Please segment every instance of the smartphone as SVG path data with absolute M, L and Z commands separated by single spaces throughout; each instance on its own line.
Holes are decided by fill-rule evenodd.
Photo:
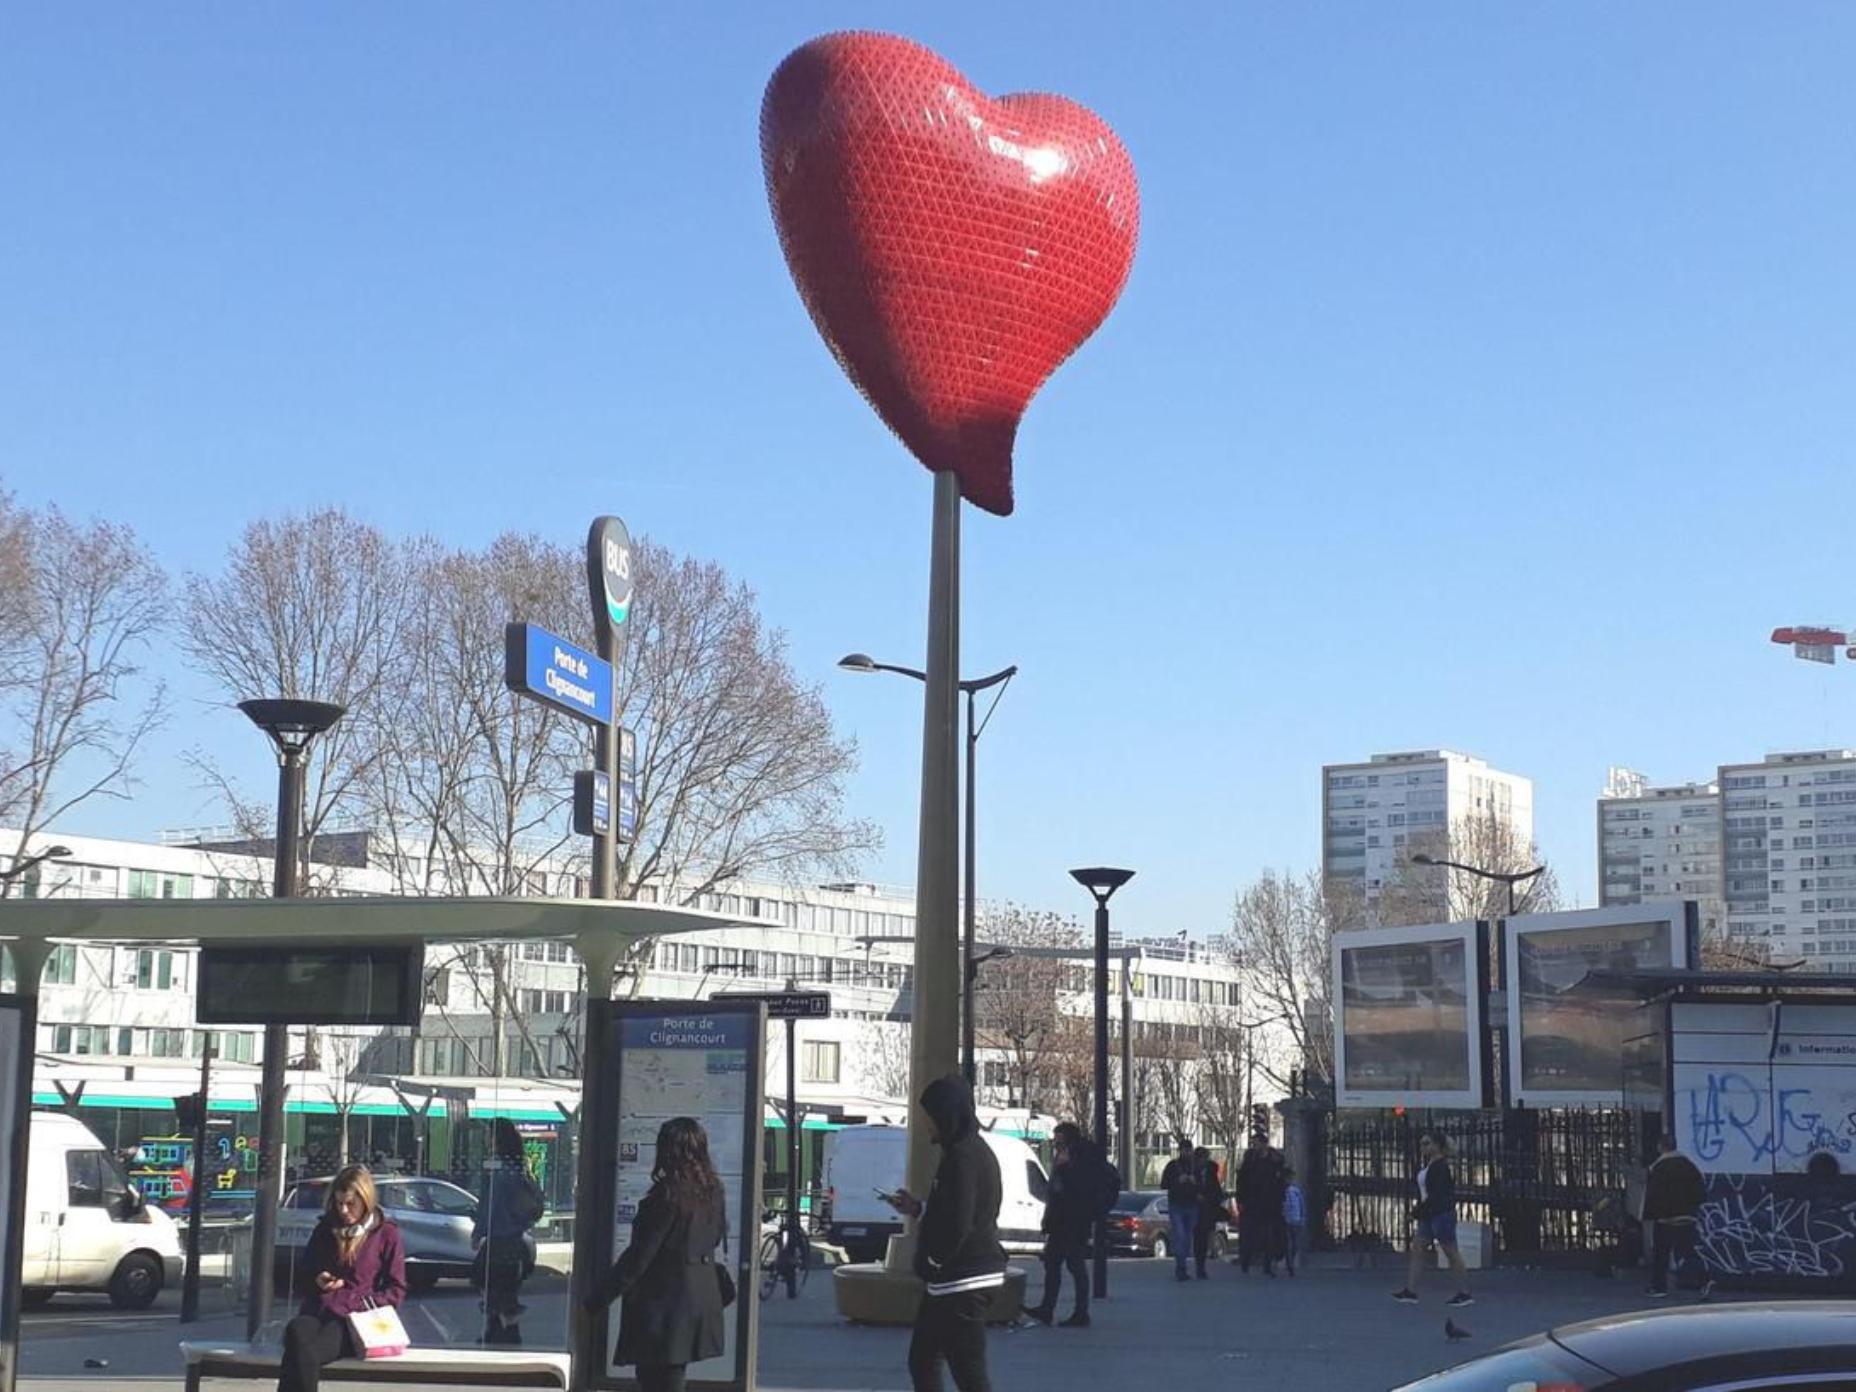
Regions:
M 885 1191 L 879 1188 L 873 1189 L 873 1191 L 877 1197 L 892 1206 L 896 1204 L 896 1196 L 893 1192 Z

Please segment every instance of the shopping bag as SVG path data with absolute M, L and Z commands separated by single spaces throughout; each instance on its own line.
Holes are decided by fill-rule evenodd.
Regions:
M 390 1306 L 377 1306 L 348 1314 L 348 1321 L 364 1357 L 369 1360 L 403 1355 L 409 1347 L 409 1339 L 396 1309 Z

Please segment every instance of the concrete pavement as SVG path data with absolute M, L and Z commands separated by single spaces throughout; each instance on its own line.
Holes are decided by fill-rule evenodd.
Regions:
M 994 1334 L 990 1345 L 995 1384 L 1012 1392 L 1075 1392 L 1079 1388 L 1185 1387 L 1207 1378 L 1253 1386 L 1386 1389 L 1546 1327 L 1649 1304 L 1638 1278 L 1507 1269 L 1473 1274 L 1478 1304 L 1454 1315 L 1475 1337 L 1462 1345 L 1444 1340 L 1444 1285 L 1427 1286 L 1424 1304 L 1406 1308 L 1388 1298 L 1403 1272 L 1330 1265 L 1273 1281 L 1220 1265 L 1208 1283 L 1175 1284 L 1169 1263 L 1134 1260 L 1111 1265 L 1111 1299 L 1099 1305 L 1090 1330 L 1030 1328 Z M 70 1392 L 133 1379 L 147 1392 L 178 1392 L 177 1325 L 169 1311 L 126 1317 L 92 1301 L 62 1300 L 25 1318 L 24 1386 L 35 1392 Z M 851 1327 L 835 1317 L 827 1271 L 818 1271 L 798 1302 L 779 1296 L 762 1306 L 761 1386 L 769 1392 L 816 1388 L 821 1392 L 895 1392 L 906 1387 L 907 1330 Z M 448 1286 L 410 1303 L 406 1323 L 415 1340 L 470 1342 L 478 1315 L 474 1293 L 460 1286 Z M 530 1283 L 525 1329 L 536 1346 L 559 1345 L 565 1318 L 564 1287 L 556 1276 Z M 227 1337 L 242 1327 L 236 1315 L 191 1326 L 187 1337 Z M 108 1359 L 108 1370 L 85 1370 L 85 1357 Z

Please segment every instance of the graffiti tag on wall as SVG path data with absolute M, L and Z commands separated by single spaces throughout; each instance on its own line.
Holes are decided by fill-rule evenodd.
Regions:
M 1815 1189 L 1803 1178 L 1719 1175 L 1709 1177 L 1705 1200 L 1697 1216 L 1697 1253 L 1712 1277 L 1837 1279 L 1856 1286 L 1856 1183 L 1841 1181 L 1832 1187 Z
M 1728 1069 L 1708 1072 L 1677 1090 L 1677 1119 L 1687 1127 L 1685 1151 L 1706 1167 L 1722 1171 L 1773 1170 L 1775 1161 L 1802 1160 L 1822 1152 L 1848 1156 L 1856 1146 L 1856 1112 L 1832 1109 L 1811 1086 L 1786 1087 L 1770 1085 L 1760 1076 Z

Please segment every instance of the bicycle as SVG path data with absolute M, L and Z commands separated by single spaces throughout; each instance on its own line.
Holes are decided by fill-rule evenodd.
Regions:
M 811 1265 L 811 1244 L 798 1222 L 782 1221 L 778 1229 L 763 1234 L 759 1246 L 760 1299 L 765 1302 L 783 1280 L 787 1286 L 789 1299 L 796 1299 L 806 1283 Z

